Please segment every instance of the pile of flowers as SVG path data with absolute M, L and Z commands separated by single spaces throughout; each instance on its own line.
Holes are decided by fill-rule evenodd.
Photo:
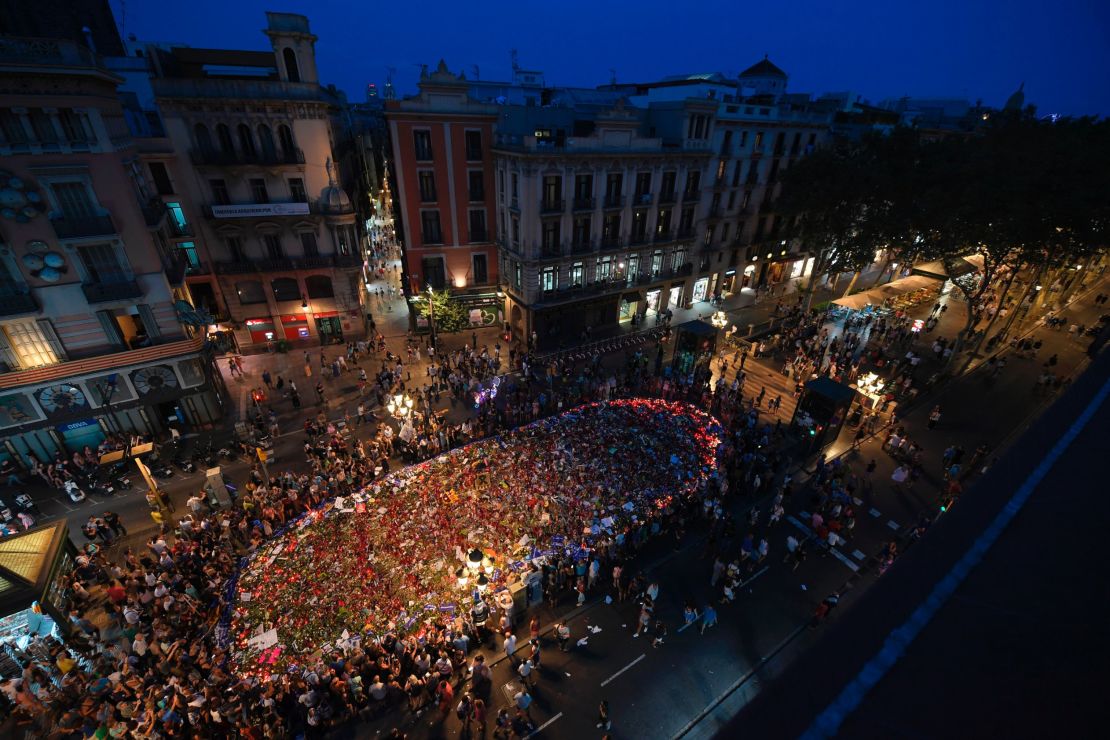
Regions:
M 370 635 L 422 632 L 438 617 L 468 610 L 473 603 L 473 583 L 461 589 L 457 577 L 470 551 L 478 547 L 493 563 L 486 561 L 490 591 L 501 589 L 526 563 L 562 552 L 584 559 L 598 537 L 623 531 L 631 522 L 650 519 L 676 496 L 690 493 L 715 471 L 720 432 L 713 418 L 690 405 L 653 399 L 633 399 L 591 404 L 452 451 L 376 480 L 352 496 L 332 500 L 286 527 L 244 563 L 233 586 L 226 636 L 239 672 L 262 676 L 306 663 L 319 654 Z

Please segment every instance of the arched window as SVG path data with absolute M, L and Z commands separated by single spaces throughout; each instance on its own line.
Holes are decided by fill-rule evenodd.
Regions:
M 292 156 L 296 149 L 291 131 L 288 125 L 283 124 L 278 127 L 279 139 L 283 154 L 287 158 Z
M 203 123 L 197 123 L 194 128 L 194 134 L 197 147 L 201 152 L 210 153 L 213 151 L 213 145 L 209 129 Z
M 276 159 L 276 150 L 272 132 L 268 126 L 263 124 L 258 129 L 258 135 L 262 154 L 264 158 L 271 161 Z
M 226 125 L 221 123 L 216 128 L 218 142 L 221 153 L 228 155 L 234 155 L 234 147 L 229 129 Z
M 244 281 L 242 282 L 237 282 L 235 286 L 239 300 L 242 305 L 266 303 L 266 298 L 261 281 Z
M 322 275 L 314 275 L 305 278 L 305 284 L 308 297 L 313 299 L 330 298 L 334 297 L 333 283 L 330 277 Z
M 237 130 L 240 150 L 246 158 L 253 159 L 256 157 L 256 151 L 254 141 L 249 127 L 245 124 L 239 124 Z
M 287 77 L 288 81 L 293 82 L 300 82 L 301 78 L 295 53 L 291 48 L 287 47 L 283 51 L 283 58 L 286 69 Z
M 292 278 L 277 278 L 272 280 L 271 286 L 274 296 L 277 301 L 299 301 L 302 297 L 296 280 Z

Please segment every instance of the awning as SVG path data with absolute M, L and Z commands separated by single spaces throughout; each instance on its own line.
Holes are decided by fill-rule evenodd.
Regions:
M 628 303 L 632 303 L 641 300 L 641 295 L 639 291 L 634 291 L 632 292 L 627 292 L 622 295 L 622 301 Z
M 945 260 L 936 260 L 916 265 L 912 269 L 913 275 L 923 276 L 943 280 L 954 279 L 974 272 L 978 269 L 982 269 L 983 259 L 981 255 L 971 255 L 971 256 Z
M 927 277 L 922 275 L 912 275 L 875 288 L 842 298 L 834 300 L 834 304 L 844 306 L 858 311 L 869 305 L 881 305 L 885 300 L 923 288 L 933 287 L 940 278 Z

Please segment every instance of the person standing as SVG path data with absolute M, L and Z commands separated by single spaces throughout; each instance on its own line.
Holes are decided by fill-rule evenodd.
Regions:
M 559 622 L 556 627 L 556 633 L 560 648 L 561 651 L 566 652 L 570 651 L 568 646 L 571 636 L 569 626 L 564 622 Z
M 511 631 L 507 631 L 505 634 L 504 651 L 511 664 L 515 663 L 514 655 L 517 645 L 517 639 Z
M 931 430 L 935 428 L 941 417 L 941 409 L 939 405 L 935 405 L 929 415 L 927 427 Z

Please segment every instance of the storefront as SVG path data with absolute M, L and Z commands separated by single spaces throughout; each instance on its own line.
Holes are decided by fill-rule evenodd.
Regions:
M 667 309 L 671 309 L 680 308 L 682 303 L 683 283 L 679 282 L 680 283 L 673 283 L 669 289 Z
M 259 317 L 246 319 L 245 323 L 250 334 L 252 343 L 264 343 L 275 340 L 276 336 L 274 322 L 272 317 Z
M 816 258 L 810 257 L 796 260 L 790 266 L 789 278 L 792 279 L 803 277 L 807 277 L 811 275 Z
M 307 316 L 305 315 L 281 315 L 281 321 L 285 340 L 294 341 L 308 339 L 311 337 Z
M 619 309 L 619 322 L 631 321 L 638 309 L 641 299 L 639 291 L 625 292 L 621 298 Z
M 645 314 L 649 312 L 658 312 L 661 293 L 661 289 L 654 289 L 646 291 L 646 303 Z
M 756 274 L 757 264 L 748 264 L 744 269 L 741 287 L 755 287 Z
M 59 434 L 66 449 L 71 452 L 81 450 L 87 446 L 95 450 L 106 436 L 99 422 L 95 419 L 89 418 L 57 426 L 56 429 Z
M 702 302 L 707 300 L 707 297 L 709 285 L 709 277 L 703 277 L 694 282 L 692 297 L 692 302 Z
M 736 289 L 736 270 L 726 270 L 720 281 L 717 285 L 717 293 L 723 296 L 733 293 Z
M 321 344 L 336 344 L 343 343 L 343 328 L 341 319 L 338 311 L 327 311 L 325 312 L 317 313 L 313 315 Z

